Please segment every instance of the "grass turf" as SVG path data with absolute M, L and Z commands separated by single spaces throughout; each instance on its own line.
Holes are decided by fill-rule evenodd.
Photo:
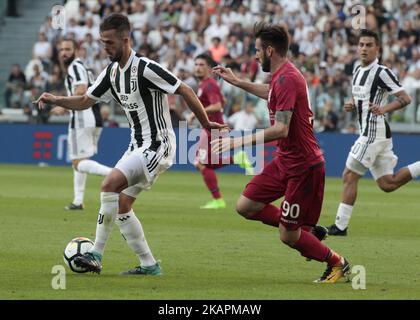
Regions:
M 325 241 L 331 248 L 346 256 L 353 265 L 363 265 L 366 270 L 366 290 L 354 290 L 349 283 L 340 282 L 335 285 L 322 285 L 311 283 L 324 272 L 325 265 L 313 261 L 307 262 L 295 251 L 280 243 L 277 230 L 254 221 L 247 221 L 234 212 L 235 202 L 249 178 L 243 175 L 218 174 L 219 184 L 228 206 L 225 210 L 205 211 L 197 208 L 210 198 L 199 174 L 195 172 L 168 172 L 163 174 L 151 190 L 140 195 L 134 207 L 142 222 L 149 243 L 156 258 L 162 260 L 163 277 L 119 277 L 118 272 L 138 265 L 138 260 L 125 243 L 116 226 L 106 248 L 101 275 L 75 274 L 66 268 L 66 290 L 53 290 L 51 284 L 54 276 L 51 272 L 54 265 L 63 265 L 62 252 L 67 243 L 76 236 L 85 236 L 94 240 L 99 200 L 100 177 L 89 176 L 85 196 L 86 209 L 82 212 L 66 212 L 62 208 L 72 200 L 72 170 L 68 167 L 47 167 L 0 165 L 0 213 L 1 217 L 0 250 L 0 299 L 277 299 L 420 299 L 419 263 L 420 223 L 419 182 L 413 182 L 391 194 L 382 193 L 372 180 L 363 179 L 359 186 L 359 196 L 347 237 L 330 237 Z M 320 224 L 328 225 L 333 222 L 341 191 L 341 180 L 329 178 L 326 184 L 325 199 Z

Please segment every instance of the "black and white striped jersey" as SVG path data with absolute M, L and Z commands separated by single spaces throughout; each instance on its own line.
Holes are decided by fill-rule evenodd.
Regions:
M 131 138 L 129 150 L 134 150 L 135 148 L 146 147 L 152 150 L 157 151 L 162 144 L 165 156 L 172 153 L 175 148 L 175 136 L 172 126 L 167 96 L 168 93 L 173 94 L 182 82 L 170 72 L 152 60 L 139 56 L 132 50 L 131 54 L 125 66 L 122 69 L 117 62 L 111 63 L 99 76 L 96 81 L 88 90 L 87 94 L 91 99 L 107 101 L 114 99 L 124 110 L 130 126 L 131 132 Z
M 353 74 L 352 85 L 352 94 L 358 115 L 360 134 L 368 138 L 368 142 L 372 143 L 376 139 L 391 138 L 391 131 L 384 115 L 377 116 L 372 114 L 369 110 L 369 103 L 371 102 L 381 106 L 387 105 L 388 95 L 397 93 L 403 89 L 397 78 L 390 69 L 383 65 L 380 65 L 377 59 L 365 68 L 359 64 L 355 66 Z
M 87 85 L 87 87 L 93 84 L 94 80 L 92 72 L 86 68 L 82 61 L 78 58 L 75 58 L 69 66 L 67 71 L 67 75 L 65 80 L 65 84 L 67 91 L 67 96 L 73 96 L 75 89 L 78 85 Z M 95 105 L 88 109 L 78 111 L 72 110 L 70 114 L 70 120 L 69 127 L 72 129 L 77 129 L 93 127 L 102 127 L 102 119 L 100 113 L 99 105 L 95 103 Z

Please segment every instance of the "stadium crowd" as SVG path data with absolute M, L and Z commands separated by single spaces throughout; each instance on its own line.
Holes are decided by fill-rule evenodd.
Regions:
M 159 62 L 196 90 L 198 84 L 193 76 L 194 56 L 207 51 L 216 63 L 231 67 L 239 76 L 257 82 L 268 82 L 268 74 L 262 72 L 254 57 L 255 51 L 252 35 L 254 23 L 261 20 L 269 22 L 286 24 L 291 35 L 290 57 L 299 68 L 307 80 L 312 108 L 315 116 L 315 130 L 320 131 L 356 132 L 355 114 L 345 113 L 343 109 L 344 102 L 350 95 L 352 70 L 357 57 L 357 30 L 354 25 L 358 13 L 350 11 L 358 1 L 348 0 L 288 0 L 266 1 L 251 0 L 155 1 L 127 0 L 69 0 L 64 2 L 67 23 L 65 30 L 53 29 L 51 16 L 47 17 L 39 32 L 38 40 L 34 45 L 32 58 L 24 68 L 14 64 L 10 75 L 5 95 L 6 107 L 21 108 L 31 121 L 48 122 L 48 111 L 35 117 L 32 102 L 43 90 L 65 95 L 62 73 L 58 61 L 58 44 L 62 37 L 74 38 L 80 45 L 79 55 L 97 76 L 110 62 L 99 41 L 99 25 L 101 18 L 113 12 L 119 12 L 127 14 L 132 25 L 132 45 L 138 53 Z M 420 121 L 420 2 L 413 0 L 396 1 L 392 0 L 369 0 L 365 2 L 366 18 L 366 28 L 380 32 L 382 52 L 381 62 L 393 70 L 406 90 L 413 97 L 413 102 L 403 110 L 390 114 L 390 121 L 412 123 Z M 266 101 L 248 95 L 243 91 L 219 80 L 225 100 L 224 114 L 233 128 L 246 129 L 266 127 L 269 123 Z M 175 127 L 180 119 L 188 119 L 188 109 L 182 101 L 171 95 L 170 104 Z M 104 108 L 108 114 L 115 115 L 122 114 L 119 107 L 112 105 Z

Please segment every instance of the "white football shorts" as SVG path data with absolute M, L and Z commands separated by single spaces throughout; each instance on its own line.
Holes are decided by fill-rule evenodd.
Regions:
M 368 144 L 368 138 L 364 136 L 360 136 L 353 145 L 346 161 L 346 167 L 352 171 L 362 176 L 369 170 L 375 180 L 376 180 L 385 175 L 393 174 L 398 158 L 394 153 L 392 139 L 376 139 L 372 142 Z
M 68 152 L 70 160 L 89 158 L 96 154 L 98 147 L 98 142 L 103 128 L 92 127 L 88 127 L 90 128 L 69 129 L 68 134 Z
M 157 179 L 160 173 L 162 173 L 172 166 L 175 148 L 172 144 L 171 151 L 167 157 L 165 157 L 163 148 L 159 148 L 157 152 L 156 152 L 145 147 L 126 151 L 115 167 L 123 173 L 127 179 L 129 187 L 128 187 L 121 192 L 131 197 L 136 198 L 141 191 L 150 189 L 151 187 Z

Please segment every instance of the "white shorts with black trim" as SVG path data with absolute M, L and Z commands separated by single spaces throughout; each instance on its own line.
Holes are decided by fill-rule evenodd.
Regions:
M 145 147 L 126 151 L 115 167 L 123 173 L 128 182 L 128 187 L 121 192 L 127 195 L 136 198 L 141 191 L 150 189 L 151 187 L 157 179 L 160 173 L 162 173 L 172 166 L 174 155 L 172 151 L 167 157 L 165 157 L 163 148 L 159 148 L 157 152 L 156 152 Z
M 90 128 L 69 129 L 67 143 L 68 141 L 68 154 L 70 160 L 89 158 L 96 154 L 98 149 L 98 142 L 103 128 L 95 127 L 88 127 Z
M 393 174 L 398 158 L 394 153 L 392 139 L 376 139 L 372 142 L 368 144 L 368 138 L 364 136 L 360 136 L 353 145 L 346 161 L 346 167 L 350 170 L 362 176 L 369 170 L 375 180 L 376 180 L 385 175 Z

